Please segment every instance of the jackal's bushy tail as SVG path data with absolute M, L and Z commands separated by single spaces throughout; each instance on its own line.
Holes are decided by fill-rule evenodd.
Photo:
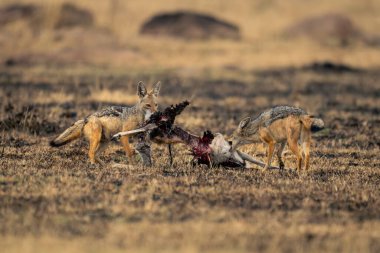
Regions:
M 311 131 L 313 132 L 317 132 L 323 130 L 325 126 L 324 125 L 324 121 L 320 118 L 318 118 L 311 116 L 311 121 L 312 119 L 311 126 Z
M 81 136 L 82 130 L 85 124 L 85 121 L 83 120 L 78 120 L 80 121 L 75 122 L 72 126 L 67 129 L 61 134 L 56 138 L 50 142 L 50 145 L 54 147 L 58 147 L 66 144 L 80 137 Z
M 301 117 L 301 122 L 304 126 L 306 129 L 310 129 L 311 132 L 317 132 L 323 129 L 324 129 L 324 123 L 322 119 L 320 118 L 315 117 L 311 115 L 306 115 Z

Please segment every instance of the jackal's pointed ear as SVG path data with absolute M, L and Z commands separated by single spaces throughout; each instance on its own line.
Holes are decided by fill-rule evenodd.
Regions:
M 147 94 L 147 90 L 144 83 L 141 80 L 138 84 L 137 91 L 138 96 L 141 98 L 142 98 Z
M 240 122 L 238 127 L 241 129 L 245 128 L 247 126 L 251 119 L 249 118 L 251 117 L 247 117 L 245 118 Z
M 153 90 L 153 94 L 156 96 L 158 96 L 160 91 L 161 86 L 161 82 L 159 80 L 154 86 Z

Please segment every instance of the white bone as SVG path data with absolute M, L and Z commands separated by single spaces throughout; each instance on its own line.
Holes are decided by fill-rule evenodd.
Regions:
M 112 139 L 118 139 L 122 136 L 135 134 L 138 133 L 145 132 L 154 128 L 158 126 L 157 125 L 153 123 L 151 123 L 141 128 L 128 131 L 120 132 L 112 136 Z

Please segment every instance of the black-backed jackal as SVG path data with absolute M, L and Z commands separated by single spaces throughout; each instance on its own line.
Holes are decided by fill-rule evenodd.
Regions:
M 256 118 L 247 117 L 240 122 L 238 127 L 234 132 L 232 136 L 232 150 L 242 145 L 255 142 L 261 140 L 268 144 L 267 155 L 267 160 L 265 169 L 269 167 L 271 163 L 276 144 L 278 144 L 277 156 L 278 158 L 280 168 L 285 167 L 281 156 L 287 142 L 290 149 L 297 157 L 297 169 L 300 170 L 302 166 L 302 160 L 304 160 L 306 170 L 309 168 L 311 133 L 318 131 L 324 128 L 324 123 L 322 119 L 309 115 L 303 110 L 298 108 L 286 106 L 278 106 L 266 111 L 262 113 Z M 300 148 L 297 144 L 300 143 Z
M 58 147 L 70 142 L 84 135 L 89 142 L 89 150 L 88 155 L 91 163 L 94 164 L 96 162 L 102 164 L 102 162 L 96 155 L 102 151 L 113 135 L 119 132 L 131 130 L 138 128 L 143 122 L 149 118 L 151 114 L 158 110 L 157 99 L 160 89 L 160 82 L 156 83 L 151 91 L 148 92 L 143 82 L 139 82 L 137 91 L 139 98 L 138 103 L 132 107 L 112 106 L 99 111 L 92 114 L 83 119 L 76 122 L 55 139 L 50 142 L 50 146 Z M 130 147 L 128 136 L 123 136 L 121 139 L 122 144 L 125 151 L 130 161 L 134 153 L 134 149 Z

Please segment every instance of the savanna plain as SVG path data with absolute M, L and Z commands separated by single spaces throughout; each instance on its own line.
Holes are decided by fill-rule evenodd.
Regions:
M 380 48 L 357 42 L 342 46 L 334 43 L 322 43 L 303 38 L 291 39 L 280 36 L 284 28 L 303 17 L 329 11 L 345 13 L 368 34 L 376 33 L 380 20 L 375 14 L 380 11 L 380 4 L 375 1 L 260 1 L 165 1 L 161 4 L 149 1 L 101 1 L 97 7 L 88 0 L 75 3 L 92 11 L 98 29 L 55 31 L 50 25 L 56 16 L 52 14 L 43 24 L 40 33 L 35 34 L 24 20 L 1 27 L 0 106 L 0 252 L 274 252 L 380 252 Z M 136 85 L 141 80 L 150 85 L 160 80 L 162 84 L 159 100 L 160 108 L 191 98 L 191 105 L 176 119 L 176 123 L 198 135 L 207 129 L 229 136 L 243 117 L 259 113 L 276 105 L 291 105 L 300 107 L 324 120 L 326 128 L 313 136 L 311 151 L 311 167 L 309 171 L 238 169 L 198 166 L 192 167 L 188 149 L 182 145 L 174 145 L 174 164 L 169 166 L 167 146 L 152 144 L 154 166 L 145 168 L 141 165 L 125 166 L 129 163 L 119 143 L 113 143 L 101 156 L 106 166 L 89 166 L 87 155 L 87 141 L 80 140 L 57 149 L 49 146 L 49 141 L 75 121 L 109 105 L 132 105 L 137 102 Z M 240 25 L 242 39 L 235 41 L 214 39 L 203 41 L 143 36 L 138 33 L 139 25 L 154 13 L 176 9 L 198 11 L 221 16 Z M 265 146 L 260 142 L 242 147 L 243 151 L 261 160 L 265 160 Z M 16 1 L 41 5 L 52 13 L 63 1 L 36 1 Z M 286 168 L 295 168 L 295 156 L 286 148 L 284 158 Z M 15 1 L 1 1 L 2 7 Z

